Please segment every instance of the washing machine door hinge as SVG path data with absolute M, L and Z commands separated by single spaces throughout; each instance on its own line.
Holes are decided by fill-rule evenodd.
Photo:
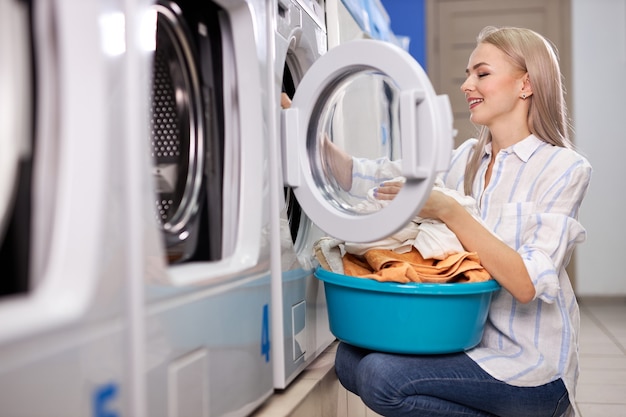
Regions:
M 281 113 L 281 141 L 283 152 L 281 156 L 282 160 L 284 186 L 289 186 L 294 188 L 300 186 L 301 181 L 298 152 L 298 143 L 295 139 L 298 132 L 298 109 L 284 109 Z

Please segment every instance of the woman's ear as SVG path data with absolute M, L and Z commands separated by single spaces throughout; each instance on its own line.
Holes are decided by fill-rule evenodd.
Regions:
M 528 75 L 528 73 L 527 72 L 524 76 L 523 81 L 522 90 L 520 93 L 520 98 L 525 99 L 533 95 L 532 87 L 530 79 Z

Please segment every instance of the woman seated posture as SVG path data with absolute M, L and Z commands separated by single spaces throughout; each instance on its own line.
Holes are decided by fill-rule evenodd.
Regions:
M 579 309 L 566 269 L 576 244 L 585 240 L 585 231 L 577 220 L 579 208 L 588 188 L 592 170 L 586 159 L 574 151 L 568 136 L 568 119 L 558 59 L 554 47 L 542 36 L 528 29 L 487 27 L 481 31 L 466 70 L 467 77 L 461 88 L 465 95 L 473 123 L 482 128 L 478 139 L 469 139 L 454 151 L 449 171 L 441 177 L 446 187 L 460 191 L 476 200 L 482 224 L 454 199 L 434 190 L 418 216 L 442 221 L 454 232 L 465 249 L 477 253 L 483 266 L 502 287 L 493 297 L 482 341 L 470 351 L 441 355 L 403 355 L 369 351 L 343 343 L 338 346 L 335 366 L 340 382 L 350 391 L 360 396 L 369 408 L 385 416 L 483 416 L 522 417 L 574 415 L 573 403 L 578 372 Z M 402 184 L 388 182 L 377 188 L 377 199 L 393 199 Z M 341 182 L 349 189 L 363 162 L 353 159 L 342 166 L 350 172 Z

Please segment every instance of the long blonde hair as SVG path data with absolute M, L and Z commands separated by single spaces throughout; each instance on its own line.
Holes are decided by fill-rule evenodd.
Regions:
M 528 124 L 530 132 L 540 139 L 555 146 L 573 148 L 572 143 L 569 138 L 570 125 L 567 112 L 562 75 L 560 70 L 556 47 L 546 38 L 532 30 L 523 28 L 505 27 L 500 28 L 489 26 L 482 29 L 477 38 L 477 44 L 487 43 L 495 46 L 507 55 L 515 67 L 524 72 L 528 73 L 533 93 L 528 99 L 530 103 L 528 115 Z M 482 126 L 474 151 L 467 164 L 465 173 L 464 190 L 467 195 L 471 195 L 472 186 L 486 145 L 491 141 L 491 133 L 486 126 Z

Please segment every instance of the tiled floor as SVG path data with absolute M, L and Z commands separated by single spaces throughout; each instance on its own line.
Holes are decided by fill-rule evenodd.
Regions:
M 577 390 L 576 402 L 581 417 L 626 417 L 626 297 L 618 298 L 583 298 L 579 300 L 581 311 L 580 357 L 580 375 Z
M 579 300 L 581 311 L 580 362 L 581 370 L 576 401 L 579 417 L 626 417 L 626 297 L 614 298 L 584 298 Z M 379 417 L 365 407 L 358 397 L 348 392 L 340 386 L 334 373 L 333 364 L 336 345 L 334 344 L 284 391 L 273 396 L 253 417 Z

